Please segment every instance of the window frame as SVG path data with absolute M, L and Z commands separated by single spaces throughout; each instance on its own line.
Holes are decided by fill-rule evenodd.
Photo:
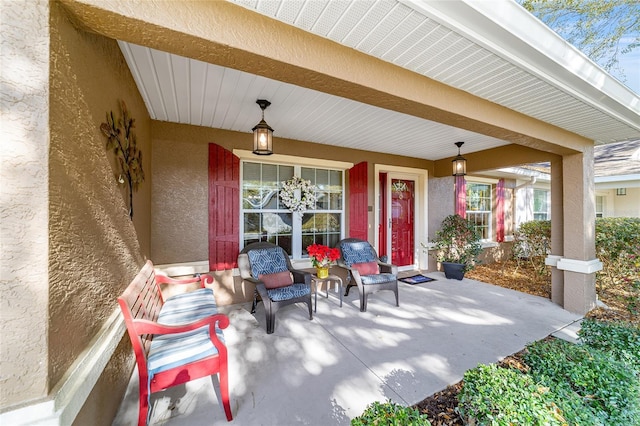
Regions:
M 487 229 L 487 236 L 485 239 L 482 231 L 481 233 L 481 243 L 490 242 L 494 240 L 494 202 L 495 204 L 494 195 L 494 191 L 495 185 L 492 183 L 472 180 L 468 180 L 466 183 L 465 207 L 466 219 L 470 220 L 471 215 L 477 216 L 481 214 L 486 216 L 486 226 L 481 227 Z M 487 200 L 489 201 L 484 204 L 489 206 L 489 210 L 474 210 L 470 209 L 470 202 L 469 192 L 474 185 L 479 185 L 486 186 L 487 188 L 488 197 L 481 197 L 479 201 Z M 475 225 L 476 229 L 481 226 Z
M 606 196 L 604 195 L 597 195 L 596 193 L 594 204 L 595 217 L 598 218 L 603 218 L 607 216 L 605 216 L 606 210 Z M 598 209 L 598 200 L 599 198 L 601 202 L 600 211 Z
M 279 214 L 284 213 L 291 214 L 291 253 L 290 258 L 293 260 L 307 260 L 308 256 L 305 252 L 305 247 L 302 247 L 304 233 L 302 217 L 306 214 L 315 214 L 319 213 L 334 214 L 338 214 L 340 218 L 340 228 L 338 236 L 338 240 L 343 239 L 345 234 L 346 222 L 346 175 L 347 169 L 340 167 L 333 167 L 322 164 L 310 164 L 306 161 L 301 163 L 290 163 L 286 161 L 266 161 L 256 158 L 241 158 L 240 163 L 240 184 L 239 199 L 240 207 L 239 211 L 240 217 L 239 237 L 240 251 L 245 245 L 245 214 L 254 212 L 258 214 L 269 213 Z M 244 205 L 244 176 L 246 163 L 292 167 L 293 169 L 293 176 L 298 176 L 302 177 L 302 169 L 312 169 L 319 170 L 336 171 L 341 174 L 341 180 L 340 184 L 341 192 L 339 200 L 340 205 L 340 209 L 331 208 L 330 203 L 327 209 L 306 210 L 305 212 L 293 212 L 285 207 L 274 208 L 246 209 Z M 282 180 L 278 180 L 279 187 Z
M 534 220 L 550 220 L 551 218 L 550 190 L 543 188 L 533 188 L 533 201 L 532 212 Z M 544 202 L 546 209 L 545 211 L 536 211 L 536 204 L 537 194 L 541 193 L 545 193 L 545 200 Z M 544 218 L 536 217 L 544 214 Z

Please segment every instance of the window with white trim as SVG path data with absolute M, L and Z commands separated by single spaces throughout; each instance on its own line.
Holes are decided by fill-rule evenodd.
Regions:
M 281 247 L 296 260 L 307 256 L 306 247 L 315 243 L 334 247 L 342 237 L 344 225 L 344 172 L 339 170 L 277 164 L 260 163 L 244 161 L 242 165 L 242 218 L 241 239 L 243 246 L 259 241 L 269 241 Z M 315 187 L 316 203 L 315 208 L 307 210 L 302 213 L 293 212 L 286 207 L 278 195 L 282 183 L 295 175 L 310 181 Z
M 542 189 L 533 189 L 533 216 L 534 220 L 550 220 L 550 191 Z
M 475 228 L 481 234 L 481 239 L 486 241 L 491 240 L 492 232 L 491 226 L 492 222 L 492 188 L 490 184 L 466 182 L 466 218 L 473 223 Z
M 596 196 L 596 200 L 595 207 L 596 218 L 602 218 L 606 216 L 604 216 L 605 204 L 605 196 Z

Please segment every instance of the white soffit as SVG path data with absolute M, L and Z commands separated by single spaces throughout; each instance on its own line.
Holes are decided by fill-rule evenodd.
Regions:
M 640 97 L 620 83 L 563 40 L 512 0 L 471 1 L 385 0 L 229 0 L 264 15 L 326 38 L 536 118 L 602 143 L 632 139 L 640 136 Z
M 286 83 L 120 41 L 120 47 L 152 119 L 245 132 L 251 141 L 250 131 L 261 119 L 261 111 L 255 99 L 268 99 L 272 104 L 265 111 L 265 119 L 274 130 L 277 137 L 433 160 L 455 156 L 457 152 L 454 141 L 464 140 L 463 154 L 508 145 L 506 141 L 408 115 L 399 113 Z

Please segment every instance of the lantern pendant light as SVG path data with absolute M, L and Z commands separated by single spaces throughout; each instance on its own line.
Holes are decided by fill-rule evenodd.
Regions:
M 452 161 L 452 176 L 466 176 L 466 160 L 460 153 L 460 148 L 465 142 L 456 142 L 455 144 L 458 148 L 458 154 Z
M 273 154 L 273 129 L 268 125 L 264 119 L 264 110 L 271 104 L 268 100 L 258 99 L 256 102 L 260 107 L 262 111 L 262 120 L 252 129 L 254 137 L 253 148 L 253 153 L 257 155 L 269 155 Z

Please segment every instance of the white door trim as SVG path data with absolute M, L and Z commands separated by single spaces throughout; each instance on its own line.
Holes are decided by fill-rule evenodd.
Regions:
M 395 178 L 415 180 L 415 209 L 414 218 L 415 222 L 414 249 L 414 265 L 401 268 L 402 269 L 428 269 L 428 258 L 421 248 L 421 243 L 426 243 L 428 234 L 428 223 L 427 219 L 428 205 L 428 170 L 380 164 L 374 164 L 374 241 L 375 247 L 379 247 L 379 234 L 378 230 L 380 225 L 379 209 L 380 209 L 379 200 L 380 192 L 379 177 L 380 173 L 387 173 Z

